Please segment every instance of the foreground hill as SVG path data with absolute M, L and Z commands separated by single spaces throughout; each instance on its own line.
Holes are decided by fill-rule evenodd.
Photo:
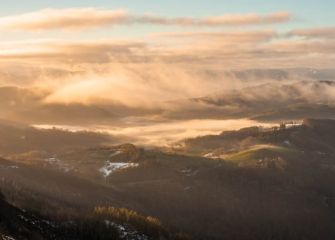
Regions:
M 3 208 L 0 212 L 0 233 L 14 239 L 95 239 L 123 239 L 128 240 L 167 239 L 189 239 L 184 236 L 170 233 L 155 217 L 146 217 L 127 208 L 142 210 L 141 205 L 127 196 L 123 192 L 105 184 L 99 184 L 95 181 L 90 181 L 72 175 L 51 167 L 42 167 L 32 164 L 27 164 L 0 159 L 0 188 L 10 203 L 18 207 L 15 208 L 3 200 Z M 16 229 L 22 229 L 19 233 Z
M 50 219 L 28 211 L 20 209 L 11 205 L 5 200 L 3 195 L 0 192 L 0 240 L 21 240 L 30 239 L 35 240 L 39 239 L 52 240 L 88 240 L 95 239 L 108 240 L 113 239 L 117 240 L 121 239 L 128 240 L 139 240 L 160 239 L 162 236 L 165 239 L 170 239 L 168 232 L 161 226 L 158 220 L 151 217 L 144 217 L 135 212 L 124 209 L 96 207 L 90 214 L 80 215 L 70 218 L 66 218 Z

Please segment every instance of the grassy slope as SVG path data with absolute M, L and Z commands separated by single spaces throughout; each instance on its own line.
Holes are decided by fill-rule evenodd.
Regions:
M 231 154 L 225 156 L 225 160 L 230 161 L 232 161 L 238 164 L 242 164 L 251 166 L 260 163 L 264 160 L 268 159 L 279 160 L 277 159 L 293 160 L 298 158 L 302 156 L 300 152 L 296 149 L 281 146 L 275 145 L 256 145 L 250 148 L 250 149 Z

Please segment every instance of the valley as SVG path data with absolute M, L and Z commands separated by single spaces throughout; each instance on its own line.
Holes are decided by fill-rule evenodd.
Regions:
M 99 146 L 87 147 L 81 144 L 82 133 L 70 133 L 80 138 L 73 140 L 71 147 L 47 149 L 38 143 L 30 148 L 5 154 L 0 167 L 1 180 L 0 187 L 9 202 L 21 208 L 58 219 L 74 217 L 78 214 L 86 214 L 97 207 L 108 207 L 127 208 L 148 216 L 153 216 L 160 220 L 172 233 L 182 233 L 192 239 L 269 239 L 265 233 L 276 235 L 281 234 L 286 239 L 293 239 L 302 235 L 309 240 L 321 235 L 323 239 L 333 239 L 333 214 L 335 210 L 335 193 L 333 189 L 335 165 L 335 121 L 329 120 L 305 119 L 302 124 L 269 128 L 252 127 L 234 131 L 225 131 L 220 134 L 187 139 L 177 142 L 169 148 L 142 148 L 131 144 L 107 145 L 105 141 Z M 44 132 L 50 130 L 35 130 Z M 58 130 L 52 130 L 58 135 Z

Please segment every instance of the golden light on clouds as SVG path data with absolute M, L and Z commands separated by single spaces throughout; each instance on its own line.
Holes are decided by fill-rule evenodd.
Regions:
M 254 13 L 240 14 L 231 14 L 219 16 L 213 16 L 201 18 L 181 17 L 174 18 L 154 15 L 155 14 L 146 14 L 140 15 L 132 14 L 125 10 L 115 10 L 92 8 L 71 8 L 69 9 L 46 9 L 17 15 L 0 17 L 0 30 L 10 30 L 17 31 L 21 30 L 32 31 L 55 30 L 55 29 L 66 30 L 80 30 L 117 25 L 144 24 L 166 25 L 207 27 L 218 26 L 258 25 L 280 23 L 290 21 L 291 15 L 286 12 L 280 12 L 263 15 Z
M 298 82 L 327 76 L 328 73 L 316 74 L 310 73 L 308 68 L 320 69 L 333 67 L 335 48 L 332 37 L 335 30 L 331 27 L 323 28 L 293 29 L 285 31 L 278 29 L 276 24 L 286 24 L 296 20 L 294 15 L 284 11 L 265 13 L 224 14 L 194 17 L 184 16 L 167 16 L 151 13 L 136 14 L 124 9 L 76 8 L 53 9 L 49 8 L 21 14 L 0 17 L 0 32 L 13 36 L 14 39 L 0 42 L 0 79 L 1 89 L 12 99 L 3 101 L 3 118 L 21 119 L 30 123 L 84 123 L 101 122 L 111 124 L 120 124 L 130 117 L 139 116 L 155 122 L 170 120 L 211 119 L 220 119 L 254 117 L 253 111 L 261 111 L 261 106 L 280 106 L 297 99 L 310 103 L 311 94 L 317 87 L 303 83 L 302 92 L 295 87 Z M 333 86 L 328 86 L 323 89 L 327 96 L 321 99 L 311 98 L 325 104 L 333 97 Z M 144 27 L 149 29 L 138 35 L 125 34 Z M 295 94 L 287 93 L 287 87 Z M 280 95 L 272 95 L 275 91 Z

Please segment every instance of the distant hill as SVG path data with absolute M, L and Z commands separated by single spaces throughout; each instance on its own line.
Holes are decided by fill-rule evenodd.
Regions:
M 211 135 L 188 139 L 185 140 L 176 144 L 176 149 L 187 153 L 202 154 L 209 154 L 209 150 L 213 153 L 213 157 L 216 154 L 227 154 L 232 152 L 236 152 L 247 149 L 255 145 L 262 144 L 272 144 L 302 151 L 320 151 L 326 154 L 335 154 L 335 120 L 319 119 L 305 119 L 301 124 L 290 126 L 290 124 L 283 128 L 278 127 L 265 129 L 260 127 L 255 127 L 247 128 L 235 131 L 225 131 L 218 135 Z
M 95 147 L 116 143 L 122 140 L 120 138 L 114 137 L 108 134 L 83 131 L 72 132 L 70 131 L 54 128 L 50 129 L 39 129 L 23 124 L 2 120 L 0 120 L 0 154 L 4 155 L 9 154 L 18 154 L 33 151 L 47 152 L 51 154 L 59 152 L 63 152 L 67 149 Z

